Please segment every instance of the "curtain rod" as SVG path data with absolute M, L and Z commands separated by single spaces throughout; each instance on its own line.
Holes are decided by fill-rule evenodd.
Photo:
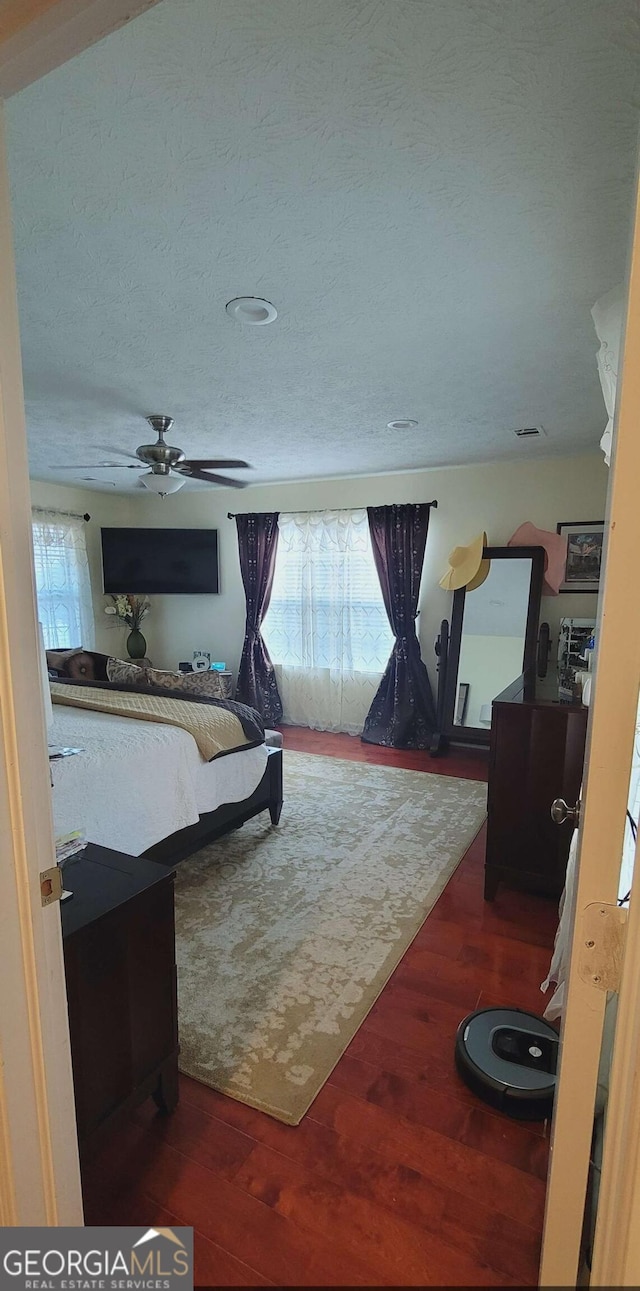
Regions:
M 437 499 L 425 504 L 431 508 L 438 509 L 438 503 Z M 227 512 L 227 519 L 235 519 L 237 513 Z M 299 514 L 309 514 L 312 512 L 302 512 Z M 339 509 L 343 509 L 347 510 L 351 508 L 336 508 Z M 408 505 L 406 504 L 392 504 L 395 505 Z M 355 508 L 358 509 L 369 509 L 367 508 Z M 335 508 L 327 508 L 331 510 Z M 321 510 L 324 508 L 318 508 Z M 245 512 L 240 514 L 246 514 Z
M 91 518 L 89 513 L 82 514 L 50 507 L 44 507 L 32 506 L 32 512 L 43 514 L 51 514 L 65 516 L 72 518 L 78 518 L 88 522 Z

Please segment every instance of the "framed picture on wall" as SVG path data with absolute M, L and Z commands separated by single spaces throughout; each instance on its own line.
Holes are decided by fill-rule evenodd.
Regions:
M 589 592 L 598 593 L 599 587 L 605 526 L 603 522 L 562 522 L 557 524 L 557 533 L 567 538 L 567 549 L 564 576 L 559 588 L 559 593 L 582 593 Z

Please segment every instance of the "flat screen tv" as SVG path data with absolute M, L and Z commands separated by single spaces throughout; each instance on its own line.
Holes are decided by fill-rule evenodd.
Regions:
M 104 593 L 169 594 L 210 594 L 219 592 L 217 529 L 101 528 Z

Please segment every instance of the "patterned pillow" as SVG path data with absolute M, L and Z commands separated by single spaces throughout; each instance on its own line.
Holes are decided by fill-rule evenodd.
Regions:
M 108 681 L 118 684 L 145 684 L 146 680 L 146 670 L 130 662 L 110 657 L 107 663 L 106 672 Z
M 145 674 L 149 685 L 214 698 L 230 698 L 229 683 L 230 679 L 213 670 L 183 673 L 157 669 L 148 669 Z
M 167 670 L 152 668 L 145 669 L 145 679 L 149 685 L 165 689 L 179 689 L 182 673 Z
M 50 650 L 46 652 L 48 670 L 56 673 L 57 675 L 75 680 L 105 680 L 107 676 L 107 665 L 109 657 L 98 652 L 85 650 L 79 647 L 65 650 Z
M 46 650 L 46 657 L 48 670 L 53 671 L 60 674 L 64 674 L 67 665 L 70 659 L 74 656 L 82 653 L 82 647 L 77 647 L 72 649 L 56 650 Z
M 63 671 L 65 676 L 75 680 L 105 680 L 107 676 L 107 670 L 108 656 L 95 652 L 81 650 L 72 654 L 69 658 Z

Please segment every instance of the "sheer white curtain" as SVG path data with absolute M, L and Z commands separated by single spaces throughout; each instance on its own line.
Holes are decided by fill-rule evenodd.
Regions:
M 618 373 L 627 295 L 626 284 L 619 283 L 596 302 L 591 311 L 595 329 L 600 343 L 600 348 L 597 354 L 597 364 L 608 421 L 599 444 L 605 456 L 606 465 L 610 466 Z
M 278 550 L 271 602 L 261 631 L 275 667 L 286 723 L 326 730 L 359 734 L 391 653 L 393 638 L 384 605 L 373 558 L 366 509 L 280 514 Z
M 94 618 L 84 522 L 81 517 L 50 511 L 34 510 L 32 514 L 34 556 L 38 611 L 47 650 L 78 647 L 93 648 L 95 641 Z

